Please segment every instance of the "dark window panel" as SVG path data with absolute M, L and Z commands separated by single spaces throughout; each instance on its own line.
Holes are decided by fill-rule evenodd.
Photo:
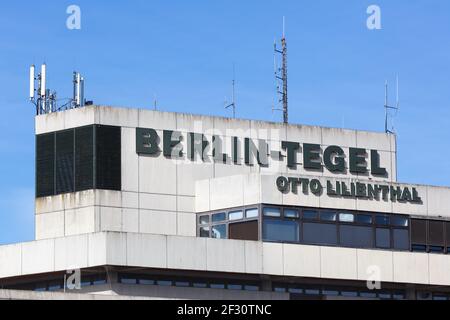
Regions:
M 427 221 L 425 220 L 420 220 L 414 219 L 412 220 L 411 221 L 411 240 L 413 244 L 426 245 L 427 243 Z
M 94 189 L 94 181 L 93 177 L 94 173 L 94 158 L 93 133 L 94 127 L 92 126 L 75 129 L 75 192 Z
M 263 228 L 263 239 L 269 241 L 276 241 L 299 242 L 299 224 L 297 221 L 289 220 L 267 219 L 264 219 Z
M 43 197 L 50 196 L 55 194 L 54 183 L 54 172 L 55 168 L 54 164 L 55 156 L 55 145 L 54 147 L 55 139 L 55 134 L 51 133 L 51 134 L 40 135 L 36 137 L 36 197 Z
M 410 247 L 409 234 L 408 230 L 402 229 L 393 229 L 393 235 L 394 249 L 401 250 L 410 250 Z
M 258 241 L 259 239 L 258 225 L 258 221 L 249 221 L 251 222 L 233 223 L 229 224 L 229 239 L 239 240 Z
M 70 130 L 66 131 L 56 132 L 56 164 L 55 162 L 56 170 L 56 194 L 61 194 L 74 192 L 74 130 Z
M 337 245 L 337 225 L 333 224 L 308 223 L 307 223 L 303 223 L 303 239 L 305 243 L 323 245 Z
M 121 127 L 101 126 L 96 126 L 96 188 L 99 189 L 121 191 Z
M 445 245 L 444 231 L 445 223 L 440 221 L 429 221 L 428 226 L 429 226 L 428 231 L 429 229 L 428 236 L 428 244 L 432 246 L 440 246 L 444 247 Z
M 391 240 L 390 229 L 377 228 L 376 231 L 376 247 L 382 249 L 387 249 L 391 248 Z
M 369 248 L 373 247 L 373 227 L 352 226 L 346 225 L 340 225 L 340 244 L 343 246 L 361 248 Z

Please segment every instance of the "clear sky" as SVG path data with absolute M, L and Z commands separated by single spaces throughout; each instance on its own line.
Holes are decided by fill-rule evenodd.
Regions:
M 28 101 L 28 65 L 47 62 L 50 87 L 58 92 L 60 98 L 70 97 L 72 88 L 72 71 L 79 70 L 86 76 L 86 96 L 97 104 L 150 108 L 156 93 L 162 110 L 230 116 L 224 108 L 225 97 L 229 97 L 233 66 L 236 65 L 238 117 L 279 121 L 282 115 L 271 111 L 275 89 L 273 73 L 273 42 L 282 32 L 282 17 L 286 15 L 286 25 L 289 53 L 289 78 L 290 120 L 295 123 L 380 131 L 384 131 L 384 81 L 389 80 L 393 87 L 397 73 L 400 78 L 401 109 L 394 121 L 398 135 L 398 172 L 400 182 L 450 186 L 450 80 L 450 1 L 446 0 L 275 0 L 217 0 L 213 1 L 133 0 L 126 1 L 88 0 L 59 1 L 50 0 L 32 1 L 17 0 L 3 2 L 0 9 L 0 104 L 2 110 L 0 144 L 1 165 L 0 202 L 0 244 L 34 239 L 34 108 Z M 382 30 L 370 30 L 366 27 L 367 7 L 376 3 L 381 9 Z M 66 8 L 74 3 L 81 8 L 81 30 L 68 30 Z

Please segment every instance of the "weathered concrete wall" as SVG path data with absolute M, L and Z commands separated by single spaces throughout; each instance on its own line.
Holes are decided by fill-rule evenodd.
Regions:
M 368 280 L 370 268 L 374 266 L 379 268 L 381 282 L 420 284 L 450 286 L 450 256 L 433 254 L 356 249 L 256 242 L 142 234 L 105 232 L 99 233 L 32 242 L 0 247 L 0 278 L 5 278 L 108 265 L 115 266 L 218 272 L 331 279 L 360 280 Z
M 195 236 L 195 182 L 201 180 L 252 173 L 274 173 L 299 174 L 313 176 L 328 176 L 332 175 L 327 169 L 317 172 L 306 171 L 302 165 L 302 157 L 298 156 L 298 165 L 296 170 L 288 169 L 286 157 L 277 161 L 269 157 L 269 167 L 224 164 L 215 162 L 194 162 L 184 159 L 167 159 L 163 156 L 153 157 L 139 156 L 136 152 L 136 128 L 154 128 L 161 136 L 164 129 L 180 131 L 185 137 L 188 132 L 204 133 L 210 142 L 213 135 L 224 136 L 224 151 L 231 155 L 231 144 L 226 142 L 233 136 L 267 140 L 271 151 L 281 151 L 281 141 L 290 141 L 319 144 L 324 148 L 330 145 L 339 145 L 348 153 L 349 147 L 356 147 L 379 150 L 381 157 L 381 164 L 389 171 L 388 181 L 396 181 L 396 142 L 394 136 L 379 133 L 294 125 L 245 120 L 241 120 L 142 110 L 92 106 L 88 107 L 36 117 L 36 134 L 51 132 L 93 124 L 122 126 L 122 192 L 85 192 L 41 199 L 36 202 L 36 238 L 41 239 L 103 231 L 158 233 L 169 235 Z M 341 177 L 351 177 L 365 179 L 370 177 L 353 175 L 348 172 Z M 184 149 L 187 150 L 186 141 L 182 141 Z M 239 159 L 243 163 L 243 151 Z M 213 155 L 210 148 L 207 155 Z M 232 188 L 225 191 L 232 193 Z

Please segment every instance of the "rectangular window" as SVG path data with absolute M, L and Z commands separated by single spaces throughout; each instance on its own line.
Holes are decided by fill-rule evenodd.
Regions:
M 200 224 L 203 225 L 208 225 L 210 220 L 210 219 L 209 215 L 203 215 L 205 216 L 200 216 L 199 221 Z
M 214 226 L 211 228 L 212 232 L 211 233 L 211 237 L 217 239 L 226 239 L 227 237 L 227 225 L 225 224 L 221 225 L 218 225 Z
M 229 224 L 229 239 L 240 240 L 254 241 L 258 241 L 259 239 L 259 228 L 258 221 L 250 221 L 246 222 L 234 223 Z
M 391 248 L 391 240 L 390 229 L 377 228 L 376 231 L 376 247 L 382 249 L 387 249 Z
M 427 252 L 427 246 L 425 245 L 417 245 L 413 244 L 412 247 L 412 251 L 415 252 L 423 252 L 421 253 Z
M 427 221 L 425 220 L 414 219 L 412 220 L 411 221 L 411 240 L 413 244 L 422 245 L 426 245 L 427 243 Z
M 339 220 L 340 222 L 353 223 L 355 221 L 355 217 L 354 214 L 344 213 L 340 213 L 339 216 Z
M 444 253 L 444 247 L 438 246 L 430 246 L 429 248 L 429 252 L 432 253 Z
M 200 237 L 205 238 L 209 238 L 210 236 L 210 228 L 208 227 L 201 227 L 199 233 Z
M 445 245 L 444 229 L 445 225 L 444 222 L 440 221 L 429 221 L 428 224 L 428 244 L 432 246 L 439 246 L 444 247 Z
M 401 250 L 408 250 L 410 249 L 409 232 L 408 230 L 402 229 L 393 229 L 393 235 L 394 249 Z
M 317 211 L 309 210 L 304 210 L 303 213 L 303 219 L 306 220 L 317 220 L 319 216 L 318 212 Z
M 300 217 L 299 211 L 298 210 L 290 209 L 284 209 L 284 217 L 287 218 L 296 219 Z
M 281 210 L 279 208 L 265 207 L 263 211 L 265 217 L 281 217 Z
M 355 226 L 345 225 L 341 225 L 340 228 L 340 244 L 344 246 L 356 248 L 373 248 L 373 229 L 370 227 Z
M 337 225 L 331 224 L 309 223 L 303 223 L 303 238 L 304 242 L 309 244 L 326 245 L 337 245 L 338 240 L 337 237 Z
M 390 220 L 389 216 L 385 215 L 377 215 L 375 219 L 376 224 L 382 226 L 388 226 L 390 224 Z
M 218 214 L 213 214 L 212 217 L 212 221 L 213 223 L 226 221 L 227 217 L 226 213 L 216 213 Z
M 269 241 L 275 241 L 298 242 L 299 240 L 299 223 L 295 221 L 289 220 L 285 220 L 265 219 L 263 225 L 263 236 L 264 240 Z
M 358 214 L 355 221 L 358 223 L 363 224 L 372 224 L 373 222 L 373 220 L 372 215 L 364 214 Z
M 239 211 L 233 211 L 229 213 L 229 220 L 232 221 L 239 220 L 243 219 L 243 211 L 241 210 Z
M 408 227 L 409 225 L 409 220 L 407 217 L 399 216 L 395 216 L 391 217 L 391 224 L 392 226 L 401 227 Z
M 254 209 L 247 209 L 246 212 L 246 218 L 249 219 L 254 218 L 258 218 L 259 216 L 259 210 L 256 208 L 252 208 Z
M 324 221 L 333 222 L 337 221 L 337 214 L 334 212 L 321 212 L 320 216 L 320 220 Z

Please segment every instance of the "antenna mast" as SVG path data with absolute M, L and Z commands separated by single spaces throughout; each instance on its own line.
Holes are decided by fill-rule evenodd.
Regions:
M 235 66 L 233 63 L 233 72 L 232 89 L 232 102 L 225 107 L 227 109 L 232 108 L 233 118 L 236 118 L 236 109 L 235 92 L 236 77 L 235 72 Z
M 388 98 L 388 81 L 385 82 L 385 102 L 384 106 L 385 110 L 385 132 L 388 134 L 394 134 L 394 128 L 389 129 L 389 122 L 388 124 L 389 116 L 389 110 L 391 110 L 398 111 L 400 107 L 399 94 L 399 79 L 397 75 L 396 82 L 396 105 L 392 107 L 389 103 Z
M 275 110 L 283 111 L 283 121 L 286 125 L 289 121 L 288 104 L 288 78 L 287 55 L 287 43 L 285 33 L 285 17 L 283 17 L 283 35 L 281 41 L 281 50 L 278 49 L 275 41 L 274 47 L 275 57 L 275 76 L 277 83 L 277 89 L 278 103 L 282 103 L 282 108 L 274 109 Z M 279 69 L 276 62 L 277 60 L 275 55 L 280 54 L 282 58 L 282 65 Z

